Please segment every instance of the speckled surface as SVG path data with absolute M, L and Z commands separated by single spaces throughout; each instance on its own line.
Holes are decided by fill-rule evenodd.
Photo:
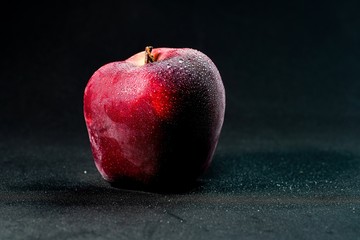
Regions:
M 0 74 L 0 164 L 0 239 L 251 239 L 340 239 L 354 240 L 360 237 L 360 110 L 359 59 L 359 1 L 333 2 L 326 1 L 284 2 L 255 1 L 220 5 L 212 2 L 175 5 L 171 2 L 155 2 L 149 5 L 144 2 L 99 4 L 79 1 L 75 3 L 33 5 L 33 3 L 8 5 L 7 11 L 13 13 L 1 22 L 3 31 L 2 70 Z M 192 47 L 206 53 L 214 62 L 221 73 L 227 95 L 227 106 L 223 130 L 210 169 L 193 188 L 183 192 L 159 193 L 112 187 L 103 180 L 94 166 L 82 111 L 83 90 L 90 75 L 102 64 L 130 56 L 151 43 L 155 47 Z M 143 23 L 149 23 L 148 12 L 158 13 L 150 31 L 145 31 Z

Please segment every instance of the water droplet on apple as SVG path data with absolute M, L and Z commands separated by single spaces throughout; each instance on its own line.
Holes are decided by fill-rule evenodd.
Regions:
M 184 62 L 183 59 L 179 59 L 179 63 L 183 63 Z
M 171 68 L 171 65 L 167 65 L 167 69 Z

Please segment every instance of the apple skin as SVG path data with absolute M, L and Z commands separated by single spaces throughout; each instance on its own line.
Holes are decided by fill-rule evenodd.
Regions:
M 195 181 L 207 170 L 211 163 L 219 138 L 224 120 L 225 108 L 225 89 L 218 69 L 209 57 L 197 50 L 189 48 L 154 48 L 152 53 L 157 61 L 144 64 L 145 52 L 141 52 L 124 61 L 119 61 L 106 64 L 95 71 L 87 83 L 84 93 L 84 116 L 95 164 L 103 178 L 110 183 L 120 183 L 125 180 L 145 185 L 164 186 L 186 185 Z

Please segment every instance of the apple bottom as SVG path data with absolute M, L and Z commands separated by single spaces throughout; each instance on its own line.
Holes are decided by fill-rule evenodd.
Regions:
M 96 142 L 97 149 L 94 149 L 95 144 L 92 145 L 96 166 L 104 179 L 110 183 L 114 187 L 134 189 L 135 188 L 141 189 L 176 190 L 177 191 L 190 188 L 196 184 L 199 177 L 208 169 L 216 147 L 217 139 L 212 137 L 206 128 L 194 128 L 194 124 L 180 126 L 168 125 L 164 124 L 161 128 L 156 137 L 152 136 L 145 136 L 133 144 L 143 146 L 130 154 L 133 156 L 138 156 L 139 160 L 144 159 L 148 156 L 153 156 L 152 160 L 144 162 L 138 165 L 133 164 L 124 156 L 123 147 L 117 140 L 109 137 L 102 137 Z M 97 155 L 100 147 L 102 155 Z

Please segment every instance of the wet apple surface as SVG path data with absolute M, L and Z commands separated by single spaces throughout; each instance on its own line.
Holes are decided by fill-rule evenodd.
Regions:
M 89 80 L 84 93 L 84 115 L 92 150 L 97 168 L 103 177 L 110 182 L 117 182 L 127 180 L 132 180 L 145 184 L 157 185 L 170 184 L 186 184 L 195 180 L 207 169 L 210 164 L 217 145 L 224 119 L 225 107 L 225 90 L 218 70 L 212 60 L 202 53 L 194 49 L 152 48 L 149 52 L 145 51 L 138 53 L 126 60 L 107 64 L 98 69 Z M 148 55 L 152 57 L 152 62 L 146 60 Z

